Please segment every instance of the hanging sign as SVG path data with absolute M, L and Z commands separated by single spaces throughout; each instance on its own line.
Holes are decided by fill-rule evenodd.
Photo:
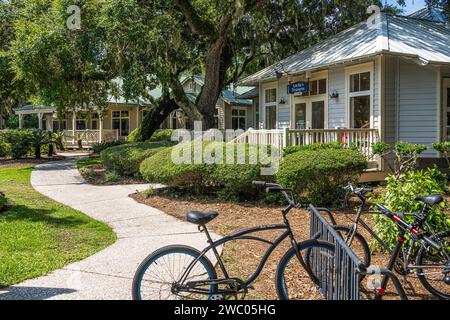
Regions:
M 297 83 L 293 83 L 288 86 L 288 93 L 291 94 L 304 93 L 308 92 L 309 88 L 308 82 L 295 82 Z

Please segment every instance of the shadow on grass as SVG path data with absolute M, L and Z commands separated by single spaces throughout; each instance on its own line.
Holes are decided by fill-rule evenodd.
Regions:
M 76 292 L 76 290 L 64 288 L 57 288 L 35 287 L 8 287 L 4 288 L 0 288 L 0 300 L 43 300 L 47 299 L 63 294 L 67 294 Z
M 73 227 L 90 223 L 83 216 L 77 217 L 67 214 L 67 216 L 61 217 L 51 216 L 58 213 L 57 211 L 48 209 L 36 208 L 32 208 L 27 206 L 21 205 L 17 205 L 13 204 L 9 210 L 3 213 L 0 213 L 0 218 L 6 222 L 17 221 L 42 222 L 55 227 Z M 69 210 L 73 210 L 68 208 L 67 209 L 61 208 L 62 211 Z

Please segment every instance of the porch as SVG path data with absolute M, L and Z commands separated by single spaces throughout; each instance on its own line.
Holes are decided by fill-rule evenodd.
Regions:
M 316 144 L 322 144 L 336 142 L 342 143 L 345 147 L 356 147 L 365 155 L 369 163 L 368 171 L 381 171 L 381 159 L 372 153 L 372 145 L 380 141 L 379 130 L 375 129 L 316 129 L 302 130 L 285 128 L 287 129 L 269 130 L 258 130 L 250 129 L 235 139 L 234 142 L 239 143 L 271 145 L 276 147 L 280 150 L 292 146 L 302 146 Z
M 95 143 L 106 142 L 110 142 L 119 140 L 119 130 L 103 129 L 101 130 L 67 130 L 63 131 L 64 134 L 63 139 L 63 143 L 66 148 L 70 149 L 79 148 L 79 141 L 81 141 L 81 145 L 83 149 L 90 149 Z

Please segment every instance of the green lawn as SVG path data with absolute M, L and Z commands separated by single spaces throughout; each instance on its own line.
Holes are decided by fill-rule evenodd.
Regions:
M 4 192 L 12 206 L 10 210 L 4 213 L 0 213 L 0 287 L 14 284 L 30 278 L 40 276 L 73 262 L 87 257 L 110 245 L 115 242 L 116 236 L 108 226 L 92 219 L 82 213 L 49 199 L 35 191 L 31 186 L 30 182 L 31 167 L 27 168 L 0 168 L 0 191 Z
M 78 169 L 80 169 L 91 165 L 102 164 L 101 158 L 98 156 L 93 156 L 95 157 L 90 157 L 81 159 L 77 161 L 77 165 Z

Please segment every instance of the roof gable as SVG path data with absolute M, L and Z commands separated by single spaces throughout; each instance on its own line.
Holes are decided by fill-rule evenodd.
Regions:
M 383 53 L 390 53 L 417 57 L 425 63 L 450 63 L 450 29 L 444 24 L 408 17 L 403 17 L 385 14 L 381 14 L 379 23 L 370 27 L 365 21 L 346 30 L 316 45 L 306 49 L 258 72 L 240 81 L 240 85 L 256 85 L 260 82 L 276 80 L 276 72 L 292 75 L 328 67 L 335 64 L 348 62 L 374 56 Z

